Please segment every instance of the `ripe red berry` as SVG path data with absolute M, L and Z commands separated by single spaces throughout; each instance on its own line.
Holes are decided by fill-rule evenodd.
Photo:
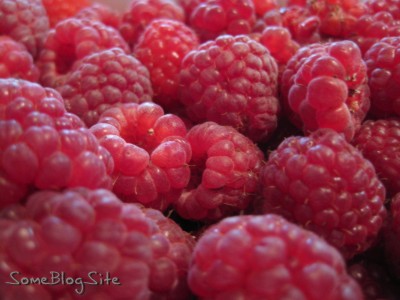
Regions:
M 227 218 L 206 230 L 195 245 L 190 266 L 188 278 L 189 285 L 194 294 L 203 299 L 271 299 L 348 300 L 363 299 L 363 295 L 359 285 L 346 271 L 346 264 L 339 252 L 324 240 L 313 233 L 295 225 L 277 215 L 269 214 L 261 216 L 238 216 Z
M 80 10 L 74 15 L 76 18 L 89 19 L 96 20 L 101 22 L 108 26 L 114 27 L 114 28 L 118 29 L 121 22 L 121 17 L 119 11 L 115 10 L 110 6 L 96 2 Z
M 393 196 L 390 203 L 388 223 L 384 230 L 384 251 L 388 262 L 389 268 L 395 275 L 396 279 L 400 279 L 400 193 Z
M 111 156 L 97 141 L 93 135 L 76 116 L 66 112 L 62 98 L 55 90 L 46 89 L 35 83 L 13 79 L 0 79 L 0 195 L 1 193 L 0 207 L 23 200 L 29 193 L 30 189 L 49 189 L 56 190 L 68 187 L 81 186 L 92 188 L 106 187 L 111 189 L 111 179 L 109 175 L 112 171 L 113 163 Z
M 98 139 L 100 144 L 110 152 L 115 162 L 115 168 L 113 174 L 113 191 L 123 200 L 129 202 L 137 202 L 164 211 L 179 197 L 181 192 L 188 184 L 190 177 L 190 170 L 188 164 L 191 157 L 191 147 L 186 138 L 186 127 L 180 118 L 171 114 L 165 114 L 162 108 L 156 104 L 148 102 L 142 104 L 130 103 L 125 103 L 107 110 L 101 115 L 97 124 L 91 127 L 91 130 Z
M 253 39 L 244 35 L 237 36 L 223 35 L 214 40 L 204 43 L 187 54 L 182 63 L 182 69 L 180 75 L 180 100 L 186 108 L 187 115 L 193 122 L 198 123 L 206 121 L 213 121 L 222 125 L 230 125 L 256 142 L 267 140 L 276 129 L 279 104 L 277 97 L 277 89 L 278 69 L 276 61 L 265 47 Z
M 57 284 L 0 285 L 0 293 L 4 299 L 20 299 L 39 300 L 62 299 L 135 299 L 190 299 L 190 293 L 186 281 L 189 261 L 193 246 L 193 239 L 174 222 L 153 209 L 145 209 L 133 204 L 122 203 L 114 194 L 106 190 L 68 189 L 63 192 L 41 191 L 30 196 L 25 207 L 19 208 L 25 211 L 20 217 L 11 219 L 0 218 L 0 235 L 2 242 L 0 246 L 0 255 L 2 263 L 0 270 L 0 279 L 4 282 L 14 282 L 10 277 L 10 272 L 20 272 L 13 277 L 18 280 L 25 278 L 47 278 L 49 284 L 55 273 L 60 277 L 64 275 L 64 281 Z M 108 273 L 109 278 L 116 278 L 118 284 L 104 281 Z M 92 284 L 80 284 L 77 278 Z M 97 281 L 96 285 L 91 278 Z
M 400 9 L 399 11 L 400 6 L 400 2 L 397 0 L 366 0 L 365 3 L 367 5 L 368 9 L 372 11 L 372 13 L 381 12 L 383 12 L 382 11 L 391 13 L 394 17 L 395 19 L 400 20 Z
M 177 211 L 183 218 L 206 221 L 215 221 L 224 217 L 236 214 L 247 209 L 257 196 L 259 191 L 259 175 L 263 162 L 263 154 L 253 142 L 229 126 L 222 126 L 212 122 L 207 122 L 191 127 L 186 137 L 192 149 L 192 157 L 190 161 L 191 173 L 190 183 L 174 206 Z
M 128 103 L 132 102 L 139 103 L 152 101 L 153 91 L 148 70 L 143 64 L 131 55 L 127 54 L 120 48 L 112 48 L 89 55 L 78 61 L 73 65 L 71 70 L 66 74 L 63 85 L 59 86 L 58 89 L 64 100 L 66 108 L 69 112 L 73 113 L 80 117 L 85 123 L 89 127 L 97 123 L 100 115 L 110 107 L 122 103 Z
M 66 74 L 70 71 L 76 61 L 80 60 L 86 56 L 102 50 L 118 47 L 127 53 L 131 52 L 128 46 L 117 30 L 100 22 L 89 19 L 71 18 L 67 18 L 57 24 L 54 28 L 49 31 L 43 48 L 38 59 L 37 64 L 41 73 L 40 82 L 45 86 L 56 88 L 64 83 Z
M 341 134 L 329 129 L 320 129 L 306 137 L 294 136 L 286 139 L 271 153 L 261 172 L 261 179 L 264 197 L 257 212 L 262 213 L 277 213 L 307 229 L 314 231 L 340 250 L 347 259 L 368 249 L 376 239 L 386 216 L 385 201 L 385 188 L 379 179 L 371 162 L 365 158 L 359 151 L 345 140 Z
M 170 111 L 180 105 L 178 96 L 179 82 L 179 74 L 181 70 L 181 64 L 183 59 L 188 52 L 196 48 L 199 44 L 197 35 L 187 26 L 183 22 L 166 19 L 159 19 L 151 22 L 144 30 L 133 50 L 133 55 L 145 65 L 149 71 L 154 93 L 154 101 L 162 106 L 165 110 Z
M 363 121 L 370 107 L 366 65 L 362 58 L 360 50 L 354 42 L 347 40 L 333 42 L 322 44 L 311 44 L 302 48 L 289 60 L 282 75 L 281 86 L 281 94 L 283 105 L 290 120 L 306 133 L 314 131 L 319 128 L 330 128 L 344 134 L 347 140 L 351 140 Z
M 50 27 L 53 27 L 60 21 L 73 16 L 79 11 L 84 8 L 90 5 L 90 0 L 41 0 L 46 10 L 48 17 L 49 17 Z

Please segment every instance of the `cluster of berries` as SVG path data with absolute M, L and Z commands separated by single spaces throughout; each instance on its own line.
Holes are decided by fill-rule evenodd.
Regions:
M 110 0 L 94 3 L 88 0 L 0 0 L 0 299 L 9 300 L 94 300 L 196 299 L 353 300 L 399 299 L 400 274 L 400 0 L 129 0 L 117 9 Z

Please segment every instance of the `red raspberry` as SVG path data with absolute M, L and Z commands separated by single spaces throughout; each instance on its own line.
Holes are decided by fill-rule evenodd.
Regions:
M 39 71 L 34 62 L 31 54 L 29 53 L 24 45 L 18 42 L 7 36 L 0 36 L 0 78 L 9 78 L 9 77 L 28 80 L 34 82 L 38 81 L 39 77 Z
M 98 272 L 91 277 L 98 281 L 109 273 L 109 277 L 118 279 L 119 286 L 112 283 L 92 285 L 84 284 L 84 291 L 76 280 L 74 285 L 63 283 L 52 285 L 0 285 L 0 294 L 8 300 L 92 299 L 113 299 L 117 300 L 140 299 L 189 299 L 190 293 L 186 283 L 186 279 L 193 242 L 192 238 L 175 223 L 154 209 L 143 209 L 134 204 L 122 203 L 114 194 L 106 190 L 69 189 L 63 192 L 42 191 L 34 194 L 28 199 L 25 210 L 25 216 L 15 219 L 0 219 L 0 235 L 2 239 L 0 254 L 2 265 L 0 269 L 0 278 L 2 282 L 12 282 L 10 272 L 21 272 L 13 277 L 19 280 L 24 277 L 30 278 L 44 277 L 51 280 L 51 272 L 56 272 L 70 278 L 80 278 L 91 283 L 89 272 Z M 83 291 L 83 297 L 77 293 Z
M 189 285 L 194 294 L 203 299 L 265 299 L 350 300 L 363 299 L 362 291 L 356 281 L 347 274 L 345 262 L 338 251 L 312 232 L 303 229 L 277 215 L 268 214 L 261 216 L 238 216 L 227 218 L 207 230 L 200 238 L 194 248 L 188 276 Z
M 40 80 L 43 85 L 55 88 L 63 84 L 65 75 L 69 72 L 75 63 L 86 56 L 102 50 L 118 47 L 128 53 L 130 51 L 128 46 L 117 30 L 98 21 L 87 19 L 69 18 L 60 22 L 49 32 L 43 49 L 40 54 L 37 64 L 41 72 L 41 76 Z
M 151 102 L 153 92 L 150 80 L 150 76 L 146 67 L 139 61 L 119 48 L 106 49 L 85 57 L 74 65 L 65 77 L 65 83 L 61 86 L 58 89 L 64 100 L 67 110 L 77 115 L 84 121 L 87 126 L 91 126 L 98 122 L 100 114 L 110 107 L 120 103 L 136 102 L 134 103 Z
M 96 139 L 76 116 L 66 113 L 62 98 L 55 90 L 45 89 L 38 84 L 26 81 L 13 79 L 0 79 L 0 192 L 1 196 L 0 207 L 22 200 L 24 196 L 28 194 L 28 189 L 61 189 L 67 187 L 82 186 L 92 188 L 104 187 L 111 188 L 111 179 L 109 175 L 112 171 L 113 163 L 109 153 L 98 143 Z
M 256 17 L 254 4 L 252 0 L 206 0 L 198 2 L 200 3 L 193 9 L 189 18 L 189 24 L 198 34 L 201 41 L 212 40 L 223 34 L 235 35 L 246 34 L 250 33 L 255 23 Z
M 398 0 L 365 0 L 365 2 L 367 6 L 373 13 L 385 11 L 391 13 L 394 17 L 395 19 L 400 20 L 400 1 Z
M 325 238 L 331 244 L 339 249 L 347 259 L 368 249 L 376 239 L 386 215 L 384 204 L 385 198 L 385 188 L 379 179 L 371 162 L 362 156 L 361 152 L 346 141 L 343 136 L 330 129 L 320 129 L 307 137 L 295 136 L 286 139 L 271 153 L 260 175 L 263 188 L 264 199 L 260 203 L 259 213 L 277 213 Z
M 306 133 L 321 128 L 331 128 L 344 134 L 346 138 L 350 141 L 360 126 L 369 108 L 369 90 L 367 82 L 367 76 L 366 65 L 361 56 L 360 50 L 354 42 L 345 40 L 320 44 L 314 44 L 301 48 L 289 61 L 282 75 L 281 88 L 283 103 L 289 118 Z
M 394 274 L 399 281 L 400 277 L 400 193 L 396 193 L 391 200 L 390 205 L 388 223 L 384 230 L 384 247 L 385 253 L 388 263 L 389 268 Z
M 178 93 L 179 83 L 179 75 L 181 68 L 181 63 L 186 54 L 197 47 L 199 43 L 197 36 L 190 28 L 183 23 L 179 21 L 163 19 L 153 21 L 146 27 L 134 48 L 133 55 L 139 60 L 148 68 L 154 92 L 154 101 L 162 106 L 164 109 L 169 111 L 179 105 Z
M 350 38 L 358 44 L 362 53 L 365 54 L 368 49 L 382 38 L 389 36 L 400 36 L 400 21 L 394 19 L 392 15 L 388 12 L 379 12 L 372 15 L 368 14 L 361 17 L 357 20 L 354 26 L 353 33 Z
M 400 75 L 398 68 L 400 61 L 400 37 L 386 37 L 371 46 L 364 56 L 368 71 L 368 82 L 371 92 L 371 105 L 370 114 L 375 117 L 384 118 L 392 116 L 400 116 L 400 89 L 399 85 Z
M 109 6 L 99 3 L 93 3 L 93 4 L 82 9 L 74 15 L 76 18 L 97 20 L 101 22 L 108 26 L 114 27 L 118 30 L 121 22 L 120 13 Z
M 400 192 L 400 184 L 399 180 L 400 176 L 400 162 L 398 158 L 400 154 L 400 120 L 396 119 L 386 120 L 380 119 L 382 120 L 369 120 L 363 123 L 360 129 L 353 139 L 352 144 L 359 149 L 366 158 L 371 161 L 375 168 L 380 179 L 385 186 L 388 196 L 392 196 L 395 194 Z
M 49 20 L 44 6 L 41 0 L 0 0 L 0 35 L 8 35 L 17 41 L 25 45 L 27 49 L 35 59 L 42 47 L 49 29 Z
M 183 22 L 185 21 L 185 14 L 183 8 L 181 7 L 173 1 L 167 0 L 131 0 L 128 9 L 123 13 L 122 20 L 119 30 L 122 35 L 132 48 L 133 48 L 143 31 L 150 22 L 156 19 L 170 19 Z
M 193 127 L 188 131 L 187 139 L 192 148 L 191 169 L 191 180 L 189 185 L 182 194 L 179 200 L 174 204 L 179 215 L 186 219 L 191 219 L 205 221 L 214 221 L 230 215 L 237 214 L 246 209 L 255 198 L 259 190 L 259 175 L 263 162 L 263 155 L 259 148 L 250 140 L 229 126 L 222 126 L 212 122 L 206 122 Z
M 129 202 L 138 202 L 150 207 L 156 208 L 163 211 L 167 209 L 171 203 L 177 200 L 182 190 L 188 184 L 190 177 L 190 170 L 188 164 L 191 157 L 191 148 L 186 139 L 186 127 L 180 118 L 171 114 L 165 114 L 162 108 L 156 104 L 147 102 L 142 104 L 126 103 L 107 110 L 101 115 L 98 124 L 92 126 L 91 130 L 98 139 L 100 144 L 110 152 L 115 162 L 113 190 L 122 200 Z
M 48 17 L 49 17 L 50 27 L 53 27 L 60 21 L 73 16 L 79 11 L 84 8 L 90 5 L 90 0 L 42 0 L 44 6 L 46 10 Z
M 312 15 L 308 8 L 296 5 L 292 5 L 278 9 L 273 9 L 264 14 L 261 18 L 257 20 L 254 31 L 261 32 L 268 26 L 281 26 L 287 28 L 290 32 L 294 40 L 301 44 L 308 44 L 318 42 L 321 40 L 319 32 L 320 21 L 319 17 Z
M 253 0 L 254 5 L 255 9 L 256 15 L 261 16 L 263 16 L 266 12 L 271 10 L 280 8 L 280 5 L 279 0 Z
M 267 140 L 276 128 L 277 124 L 277 116 L 279 109 L 279 102 L 277 98 L 277 88 L 278 68 L 275 60 L 264 46 L 251 38 L 244 35 L 237 36 L 223 35 L 214 40 L 204 43 L 194 50 L 188 53 L 182 63 L 182 69 L 180 75 L 180 98 L 186 109 L 188 116 L 193 122 L 200 123 L 206 121 L 213 121 L 223 125 L 230 125 L 256 142 Z

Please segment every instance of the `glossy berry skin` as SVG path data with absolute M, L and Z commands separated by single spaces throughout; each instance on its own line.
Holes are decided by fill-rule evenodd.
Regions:
M 344 134 L 347 140 L 351 140 L 363 121 L 370 107 L 369 94 L 369 88 L 367 82 L 367 67 L 362 58 L 359 47 L 353 41 L 345 40 L 344 41 L 330 42 L 323 44 L 313 44 L 300 48 L 296 54 L 289 60 L 282 75 L 281 86 L 281 95 L 284 108 L 290 120 L 306 133 L 312 132 L 319 128 L 330 128 Z
M 11 37 L 15 40 L 24 44 L 35 60 L 41 49 L 50 27 L 48 16 L 41 0 L 21 0 L 17 1 L 1 0 L 0 3 L 0 35 L 7 35 Z
M 195 246 L 189 271 L 188 280 L 191 290 L 201 299 L 316 299 L 338 300 L 363 299 L 362 291 L 356 281 L 347 274 L 345 262 L 339 252 L 325 241 L 313 233 L 287 221 L 283 217 L 272 214 L 267 214 L 260 216 L 238 216 L 227 218 L 207 229 L 201 236 Z
M 206 121 L 212 121 L 224 125 L 230 125 L 254 141 L 266 141 L 277 127 L 277 116 L 279 112 L 279 102 L 277 98 L 277 90 L 278 68 L 275 60 L 264 46 L 249 37 L 243 35 L 237 36 L 223 35 L 214 40 L 201 44 L 198 48 L 188 53 L 182 63 L 182 69 L 180 73 L 180 99 L 186 109 L 188 117 L 195 123 L 200 123 Z
M 366 0 L 365 3 L 367 5 L 368 9 L 374 13 L 383 11 L 391 13 L 394 17 L 395 19 L 400 20 L 400 12 L 399 7 L 400 9 L 400 2 L 397 0 Z
M 185 22 L 185 14 L 183 8 L 173 1 L 167 0 L 130 0 L 128 9 L 122 14 L 122 21 L 119 30 L 121 34 L 130 46 L 132 48 L 133 48 L 143 31 L 152 20 L 159 19 L 170 19 L 182 22 Z
M 123 203 L 110 191 L 99 189 L 91 190 L 81 188 L 66 190 L 62 192 L 46 191 L 37 192 L 30 196 L 25 207 L 14 209 L 20 215 L 9 217 L 5 216 L 0 219 L 0 235 L 2 239 L 0 250 L 1 263 L 0 276 L 2 282 L 12 282 L 9 273 L 15 271 L 20 273 L 14 276 L 19 280 L 23 277 L 42 277 L 51 278 L 51 272 L 64 273 L 64 277 L 81 278 L 87 282 L 92 282 L 88 276 L 89 272 L 97 272 L 91 275 L 98 283 L 100 279 L 105 279 L 107 271 L 110 278 L 118 278 L 118 284 L 104 281 L 98 285 L 84 284 L 83 296 L 76 293 L 83 290 L 79 283 L 75 284 L 60 283 L 56 285 L 0 285 L 0 293 L 5 299 L 14 300 L 26 299 L 35 300 L 68 299 L 113 299 L 117 300 L 140 299 L 189 299 L 190 293 L 186 283 L 186 276 L 193 244 L 192 238 L 175 223 L 155 210 L 142 208 L 134 204 Z
M 202 42 L 214 39 L 223 34 L 234 35 L 247 34 L 251 32 L 256 20 L 256 15 L 253 1 L 249 0 L 207 0 L 203 1 L 200 1 L 196 7 L 192 9 L 192 11 L 189 17 L 189 26 L 196 31 Z
M 54 28 L 49 31 L 43 48 L 38 59 L 37 64 L 41 72 L 40 83 L 45 86 L 56 88 L 64 83 L 65 77 L 75 63 L 86 56 L 102 50 L 118 47 L 128 53 L 130 52 L 129 47 L 116 29 L 106 25 L 102 22 L 89 19 L 71 18 L 67 18 L 57 24 Z
M 181 105 L 178 97 L 179 87 L 179 74 L 181 70 L 181 64 L 183 59 L 188 52 L 196 48 L 199 44 L 198 38 L 194 31 L 182 22 L 168 19 L 159 19 L 151 22 L 144 30 L 133 50 L 133 55 L 146 66 L 149 71 L 152 85 L 154 92 L 154 101 L 168 111 Z
M 400 60 L 399 50 L 400 48 L 400 37 L 386 37 L 372 45 L 370 49 L 365 53 L 364 58 L 367 66 L 368 74 L 368 82 L 371 92 L 371 104 L 370 115 L 379 118 L 386 118 L 392 116 L 400 116 L 400 88 L 398 82 L 400 79 L 400 73 L 397 71 Z
M 400 176 L 400 163 L 398 159 L 398 156 L 400 152 L 400 119 L 381 119 L 379 120 L 368 120 L 362 124 L 360 129 L 352 141 L 352 144 L 361 151 L 364 157 L 371 161 L 375 168 L 380 179 L 385 186 L 388 196 L 392 196 L 400 192 L 400 184 L 399 180 Z
M 39 71 L 34 62 L 31 54 L 29 53 L 24 45 L 14 40 L 8 36 L 0 36 L 0 78 L 13 78 L 22 79 L 34 82 L 38 81 L 39 77 Z
M 60 21 L 73 16 L 82 9 L 90 5 L 90 0 L 41 0 L 46 10 L 48 17 L 49 17 L 50 27 L 53 27 Z
M 198 220 L 206 222 L 213 222 L 227 216 L 237 214 L 247 209 L 257 196 L 259 192 L 259 174 L 263 164 L 263 155 L 260 149 L 250 140 L 231 127 L 219 125 L 213 122 L 205 122 L 191 128 L 186 137 L 192 149 L 192 157 L 190 161 L 191 173 L 190 183 L 174 206 L 179 215 L 186 219 Z
M 131 55 L 127 54 L 120 48 L 113 48 L 101 51 L 86 56 L 75 64 L 65 77 L 65 83 L 57 88 L 64 100 L 66 108 L 69 112 L 73 113 L 80 117 L 85 123 L 89 127 L 97 123 L 100 115 L 107 109 L 120 103 L 140 103 L 152 101 L 153 91 L 148 70 L 143 64 Z
M 162 107 L 154 103 L 147 102 L 142 104 L 130 103 L 125 103 L 107 110 L 101 115 L 99 121 L 90 129 L 98 139 L 100 144 L 108 150 L 114 159 L 115 167 L 113 174 L 113 192 L 126 202 L 135 202 L 164 211 L 179 197 L 181 192 L 188 184 L 190 176 L 189 162 L 191 158 L 191 147 L 186 138 L 186 126 L 180 118 L 171 114 L 164 114 Z
M 348 259 L 368 249 L 375 241 L 386 216 L 386 210 L 384 206 L 385 196 L 385 189 L 378 177 L 372 163 L 368 160 L 354 147 L 345 140 L 342 135 L 330 129 L 320 129 L 307 137 L 295 136 L 285 139 L 275 151 L 271 152 L 261 174 L 264 199 L 261 201 L 258 213 L 277 213 L 309 230 L 314 231 L 338 249 Z
M 1 196 L 0 207 L 23 200 L 31 190 L 40 189 L 46 189 L 59 190 L 67 187 L 82 186 L 90 188 L 111 188 L 111 179 L 110 174 L 113 168 L 113 162 L 109 153 L 101 146 L 79 118 L 66 112 L 62 97 L 54 89 L 46 89 L 35 83 L 14 79 L 0 79 L 0 192 Z

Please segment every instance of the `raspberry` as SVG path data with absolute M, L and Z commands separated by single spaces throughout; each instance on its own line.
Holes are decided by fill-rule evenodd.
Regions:
M 179 75 L 181 68 L 181 62 L 186 54 L 197 47 L 199 43 L 197 36 L 190 28 L 180 21 L 165 19 L 159 19 L 151 22 L 144 30 L 139 40 L 136 44 L 132 54 L 148 68 L 154 92 L 154 101 L 162 106 L 165 110 L 170 110 L 179 105 L 178 95 L 179 79 Z
M 170 19 L 183 22 L 185 21 L 185 16 L 183 8 L 181 7 L 173 1 L 167 0 L 131 0 L 128 9 L 122 14 L 122 21 L 119 30 L 121 34 L 131 47 L 133 48 L 142 32 L 150 22 L 156 19 Z
M 11 37 L 15 40 L 25 45 L 35 60 L 41 49 L 49 29 L 49 20 L 44 6 L 41 0 L 20 0 L 16 1 L 4 0 L 0 0 L 0 35 L 7 35 Z
M 9 77 L 28 80 L 34 82 L 38 81 L 39 77 L 39 71 L 35 64 L 31 55 L 23 44 L 20 43 L 7 36 L 0 36 L 0 78 L 9 78 Z
M 84 8 L 90 5 L 89 0 L 42 0 L 44 6 L 46 10 L 48 17 L 49 17 L 50 27 L 53 27 L 60 21 L 73 16 L 79 11 Z
M 400 192 L 400 184 L 399 180 L 400 176 L 400 162 L 397 160 L 400 152 L 400 120 L 396 119 L 382 119 L 380 120 L 368 120 L 362 124 L 360 129 L 353 139 L 352 144 L 359 149 L 366 158 L 371 161 L 375 168 L 380 179 L 385 186 L 388 196 L 392 196 Z
M 96 139 L 76 116 L 66 113 L 61 96 L 55 90 L 45 89 L 38 84 L 22 80 L 10 79 L 0 79 L 0 107 L 0 192 L 3 196 L 0 202 L 0 207 L 22 200 L 29 193 L 29 189 L 61 189 L 66 187 L 81 186 L 92 188 L 104 187 L 111 188 L 111 179 L 109 175 L 112 171 L 113 163 L 109 154 L 104 148 L 100 146 Z
M 192 148 L 191 169 L 191 181 L 178 200 L 174 205 L 179 215 L 186 219 L 206 221 L 215 221 L 224 217 L 244 211 L 254 199 L 259 191 L 259 175 L 263 162 L 263 155 L 259 148 L 253 144 L 250 140 L 231 127 L 219 125 L 213 122 L 206 122 L 193 127 L 188 131 L 187 139 Z
M 76 18 L 97 20 L 101 22 L 108 26 L 114 27 L 118 30 L 121 22 L 120 17 L 120 13 L 109 6 L 99 3 L 93 3 L 93 4 L 82 9 L 74 15 Z
M 393 272 L 397 279 L 400 279 L 400 192 L 391 198 L 389 213 L 388 224 L 384 230 L 384 245 L 385 255 L 387 259 L 390 270 Z
M 252 0 L 205 0 L 199 2 L 199 4 L 193 9 L 189 18 L 189 25 L 195 30 L 199 36 L 201 41 L 205 41 L 212 40 L 223 34 L 236 35 L 247 34 L 251 32 L 256 20 L 255 8 Z
M 127 54 L 121 48 L 111 48 L 111 49 L 100 51 L 88 56 L 77 62 L 65 76 L 65 83 L 61 86 L 58 89 L 64 100 L 67 110 L 77 115 L 84 121 L 87 126 L 92 126 L 97 122 L 102 112 L 119 103 L 136 102 L 134 103 L 151 102 L 153 93 L 148 70 L 142 63 L 132 56 Z
M 100 144 L 106 148 L 114 158 L 115 166 L 113 174 L 114 181 L 113 190 L 122 200 L 129 202 L 135 202 L 164 211 L 179 197 L 182 190 L 188 184 L 190 176 L 189 162 L 191 157 L 191 148 L 186 139 L 186 127 L 180 118 L 171 114 L 165 114 L 162 108 L 156 104 L 147 102 L 142 104 L 132 103 L 126 103 L 107 110 L 101 115 L 98 123 L 90 128 L 98 139 Z
M 187 54 L 183 60 L 180 75 L 180 100 L 184 105 L 189 118 L 196 123 L 207 121 L 213 121 L 223 125 L 230 125 L 254 141 L 266 141 L 277 127 L 277 117 L 279 110 L 279 102 L 277 98 L 277 88 L 278 68 L 275 60 L 264 46 L 249 37 L 242 35 L 237 36 L 223 35 L 214 40 L 204 43 Z
M 394 19 L 392 15 L 388 12 L 379 12 L 372 15 L 368 14 L 361 17 L 357 20 L 354 26 L 353 32 L 350 38 L 358 44 L 362 53 L 365 54 L 368 49 L 382 38 L 389 36 L 400 36 L 400 21 Z
M 400 61 L 400 56 L 399 52 L 400 46 L 400 37 L 386 37 L 371 46 L 369 50 L 365 53 L 364 58 L 367 66 L 368 74 L 368 82 L 371 92 L 371 105 L 370 114 L 375 117 L 382 118 L 386 118 L 392 116 L 400 116 L 400 90 L 399 86 L 400 74 L 398 70 L 398 66 Z
M 74 63 L 88 55 L 92 54 L 99 51 L 116 47 L 120 48 L 128 53 L 130 51 L 128 46 L 117 30 L 98 21 L 88 19 L 68 18 L 58 23 L 53 29 L 49 31 L 44 47 L 40 54 L 37 64 L 40 70 L 41 74 L 40 80 L 43 85 L 54 88 L 62 85 L 66 75 L 71 69 Z
M 391 13 L 394 17 L 395 19 L 400 20 L 400 2 L 397 0 L 366 0 L 365 3 L 370 10 L 374 13 L 383 11 Z
M 268 160 L 262 170 L 260 175 L 264 199 L 260 201 L 258 213 L 277 213 L 325 238 L 329 243 L 338 248 L 347 259 L 368 249 L 376 239 L 386 215 L 386 210 L 384 206 L 385 196 L 385 188 L 379 179 L 371 162 L 362 156 L 361 152 L 345 140 L 342 135 L 330 129 L 320 129 L 306 137 L 295 136 L 285 139 L 276 150 L 270 153 Z
M 336 42 L 330 42 L 323 44 L 311 44 L 300 49 L 288 62 L 282 76 L 281 89 L 283 105 L 290 119 L 306 133 L 314 131 L 319 128 L 330 128 L 344 134 L 346 138 L 350 141 L 359 128 L 369 109 L 370 104 L 366 65 L 361 56 L 360 49 L 353 41 L 344 40 Z
M 345 262 L 337 250 L 313 233 L 303 229 L 277 215 L 268 214 L 261 216 L 238 216 L 227 218 L 207 229 L 196 244 L 194 248 L 188 276 L 189 285 L 194 294 L 203 299 L 312 299 L 346 300 L 363 299 L 362 291 L 356 281 L 347 274 Z
M 66 278 L 80 278 L 90 283 L 89 272 L 98 272 L 91 277 L 98 281 L 108 273 L 111 278 L 117 278 L 119 285 L 111 284 L 84 285 L 84 290 L 80 284 L 32 285 L 0 285 L 0 294 L 7 299 L 13 300 L 26 299 L 113 299 L 120 300 L 133 299 L 189 299 L 190 293 L 186 283 L 186 277 L 193 244 L 192 238 L 175 223 L 154 209 L 145 209 L 133 204 L 122 203 L 114 194 L 106 190 L 68 189 L 64 192 L 42 191 L 38 192 L 29 197 L 25 209 L 25 216 L 15 219 L 0 219 L 0 234 L 2 241 L 0 248 L 2 267 L 0 271 L 2 282 L 12 282 L 8 268 L 21 273 L 14 276 L 17 280 L 23 277 L 43 277 L 51 279 L 51 272 L 64 273 Z M 78 291 L 83 292 L 83 296 L 79 296 Z
M 278 0 L 253 0 L 254 5 L 256 14 L 259 16 L 262 16 L 268 11 L 279 8 L 279 5 Z

